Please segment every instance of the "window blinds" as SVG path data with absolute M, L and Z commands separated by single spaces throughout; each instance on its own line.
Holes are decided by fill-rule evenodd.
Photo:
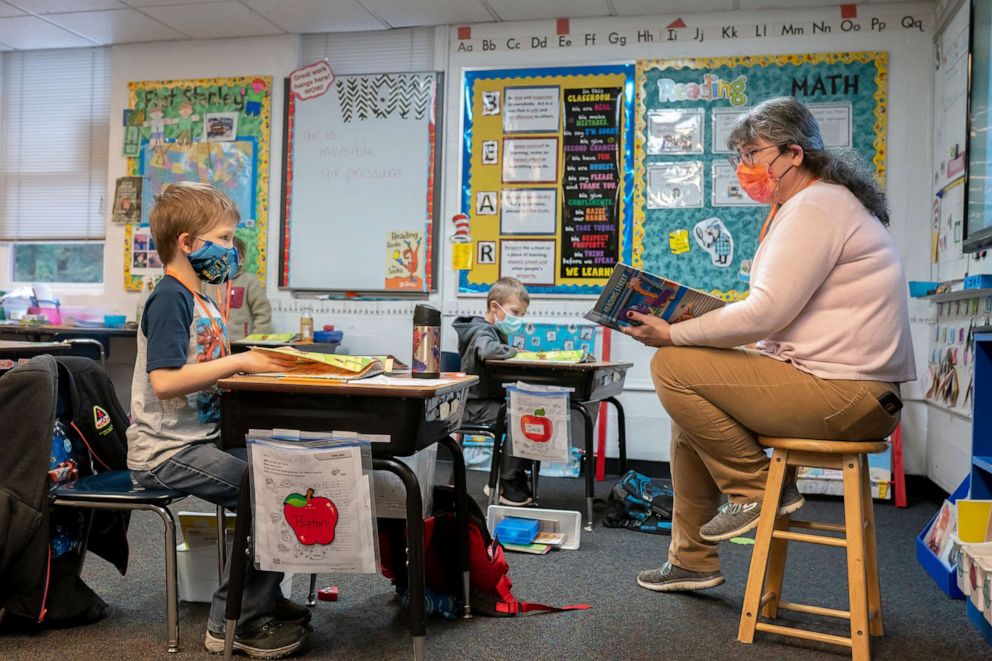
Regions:
M 434 29 L 429 27 L 377 31 L 319 34 L 304 35 L 302 41 L 302 66 L 326 58 L 333 72 L 337 75 L 373 73 L 421 72 L 434 70 Z
M 107 48 L 4 52 L 0 94 L 0 240 L 38 240 L 42 241 L 100 239 L 105 236 L 107 185 L 109 90 L 109 53 Z

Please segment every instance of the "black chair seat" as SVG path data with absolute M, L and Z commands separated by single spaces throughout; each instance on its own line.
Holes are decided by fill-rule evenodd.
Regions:
M 495 435 L 495 424 L 462 423 L 459 427 L 457 431 L 463 433 L 478 433 L 491 435 Z
M 186 496 L 183 492 L 167 489 L 148 489 L 132 484 L 130 470 L 116 470 L 85 477 L 56 487 L 52 493 L 56 499 L 67 501 L 113 502 L 133 504 L 167 505 Z

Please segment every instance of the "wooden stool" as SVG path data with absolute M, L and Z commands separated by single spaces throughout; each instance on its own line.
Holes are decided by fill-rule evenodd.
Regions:
M 774 449 L 756 535 L 737 640 L 748 644 L 753 642 L 756 630 L 849 647 L 855 660 L 870 660 L 869 634 L 880 637 L 883 633 L 874 521 L 867 455 L 884 451 L 888 447 L 885 441 L 848 442 L 758 436 L 760 445 Z M 789 540 L 847 548 L 849 611 L 782 601 L 782 585 Z M 789 515 L 777 517 L 783 486 L 799 466 L 840 469 L 843 473 L 845 524 L 841 525 L 793 520 Z M 758 615 L 774 620 L 780 609 L 850 620 L 850 638 L 761 622 Z M 794 532 L 790 528 L 838 533 L 844 533 L 843 537 Z

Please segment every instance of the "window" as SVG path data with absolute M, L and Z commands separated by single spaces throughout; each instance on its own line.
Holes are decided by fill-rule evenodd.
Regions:
M 10 281 L 96 283 L 102 282 L 105 224 L 109 98 L 109 57 L 107 48 L 3 53 L 0 92 L 0 241 L 12 243 Z

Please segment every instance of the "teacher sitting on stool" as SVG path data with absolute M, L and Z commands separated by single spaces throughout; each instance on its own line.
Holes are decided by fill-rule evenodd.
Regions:
M 898 383 L 916 379 L 904 275 L 899 256 L 885 227 L 889 221 L 885 197 L 872 175 L 851 158 L 825 151 L 818 124 L 807 108 L 791 97 L 767 100 L 741 116 L 730 133 L 731 160 L 743 190 L 758 203 L 771 204 L 752 263 L 748 298 L 692 319 L 672 324 L 631 311 L 630 320 L 641 323 L 624 331 L 645 345 L 659 347 L 652 361 L 652 376 L 660 401 L 672 419 L 671 466 L 675 496 L 672 537 L 666 564 L 640 573 L 637 584 L 654 591 L 701 590 L 724 583 L 716 545 L 756 528 L 770 462 L 755 438 L 759 435 L 853 441 L 884 438 L 897 426 L 901 405 Z M 794 483 L 785 485 L 780 514 L 795 512 L 805 503 Z

